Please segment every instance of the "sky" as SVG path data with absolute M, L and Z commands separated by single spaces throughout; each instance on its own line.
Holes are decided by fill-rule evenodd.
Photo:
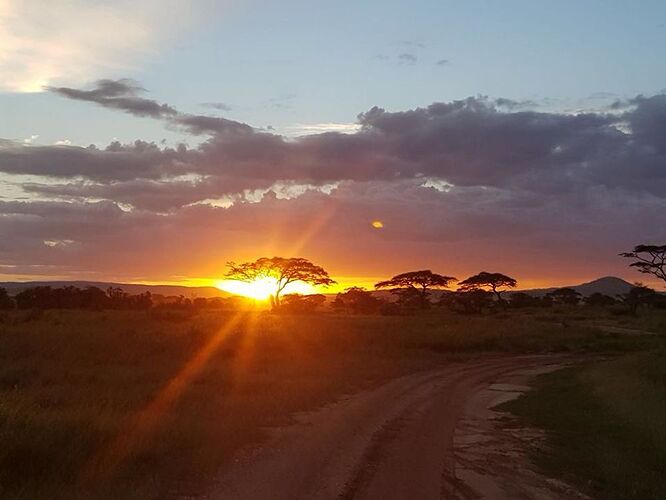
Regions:
M 352 2 L 167 0 L 69 1 L 0 0 L 0 280 L 75 279 L 211 284 L 225 273 L 225 263 L 275 255 L 305 257 L 323 266 L 344 285 L 366 285 L 400 272 L 425 268 L 462 279 L 481 270 L 514 275 L 522 287 L 572 284 L 610 274 L 649 282 L 616 255 L 640 243 L 665 243 L 666 199 L 666 3 L 659 1 L 378 1 Z

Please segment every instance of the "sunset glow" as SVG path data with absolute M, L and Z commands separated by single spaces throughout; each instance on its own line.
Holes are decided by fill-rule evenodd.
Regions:
M 266 277 L 250 282 L 246 282 L 234 280 L 221 280 L 216 283 L 216 287 L 224 291 L 234 294 L 258 300 L 267 300 L 275 293 L 277 281 L 274 278 Z M 316 293 L 316 289 L 312 286 L 308 284 L 300 282 L 288 284 L 282 294 L 309 294 Z

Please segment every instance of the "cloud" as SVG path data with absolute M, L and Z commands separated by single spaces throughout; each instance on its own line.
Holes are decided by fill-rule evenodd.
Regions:
M 444 66 L 449 64 L 451 62 L 447 59 L 438 59 L 435 64 L 438 66 Z
M 145 90 L 129 79 L 115 80 L 101 79 L 97 81 L 94 88 L 90 90 L 83 90 L 65 87 L 45 87 L 49 91 L 71 99 L 92 102 L 107 108 L 121 110 L 136 116 L 156 118 L 170 118 L 178 114 L 174 108 L 165 104 L 160 104 L 153 100 L 138 97 L 137 94 Z
M 0 5 L 0 73 L 0 90 L 19 92 L 36 92 L 49 85 L 68 83 L 78 84 L 104 74 L 126 71 L 142 60 L 154 58 L 157 49 L 191 23 L 199 7 L 172 0 L 120 0 L 112 3 L 82 0 L 1 0 Z
M 567 113 L 534 110 L 534 102 L 474 97 L 402 111 L 389 111 L 375 106 L 359 115 L 357 124 L 320 124 L 311 126 L 305 135 L 287 137 L 220 118 L 188 114 L 147 98 L 138 82 L 102 81 L 88 89 L 58 88 L 59 94 L 140 116 L 152 116 L 170 127 L 183 127 L 202 136 L 201 144 L 169 148 L 141 141 L 129 144 L 111 143 L 108 147 L 46 146 L 0 141 L 0 172 L 14 176 L 32 176 L 22 183 L 22 199 L 6 197 L 0 203 L 0 233 L 13 236 L 0 244 L 0 264 L 28 270 L 30 265 L 57 266 L 79 273 L 94 269 L 103 260 L 117 276 L 180 274 L 211 273 L 210 262 L 261 254 L 305 254 L 334 264 L 348 274 L 398 271 L 412 265 L 450 266 L 454 276 L 476 270 L 465 266 L 493 267 L 509 273 L 544 274 L 543 262 L 549 254 L 551 276 L 607 274 L 616 253 L 641 241 L 666 239 L 662 218 L 666 205 L 666 95 L 640 96 L 625 100 L 620 110 Z M 189 244 L 183 250 L 173 245 L 173 234 Z M 383 220 L 383 231 L 371 231 L 371 220 Z M 355 255 L 353 264 L 341 256 Z M 44 242 L 74 242 L 48 246 Z
M 206 102 L 208 103 L 203 103 L 201 104 L 202 106 L 211 108 L 216 109 L 222 111 L 230 111 L 233 109 L 231 105 L 221 102 Z
M 146 91 L 134 81 L 126 79 L 116 80 L 102 79 L 96 81 L 92 89 L 84 90 L 67 87 L 46 87 L 47 90 L 67 98 L 95 103 L 106 108 L 119 110 L 140 117 L 147 117 L 164 120 L 173 126 L 182 128 L 191 134 L 198 135 L 210 133 L 235 132 L 251 132 L 252 128 L 248 125 L 218 117 L 181 113 L 172 106 L 139 96 L 139 94 Z
M 418 58 L 415 54 L 411 53 L 402 53 L 398 55 L 398 60 L 400 64 L 409 65 L 414 65 L 418 62 Z
M 68 91 L 68 95 L 143 116 L 148 109 L 170 126 L 183 127 L 195 134 L 204 134 L 209 137 L 196 147 L 164 148 L 140 141 L 125 145 L 113 143 L 104 149 L 60 146 L 38 146 L 7 143 L 0 147 L 0 170 L 6 173 L 40 175 L 62 179 L 77 177 L 102 182 L 141 180 L 159 181 L 187 174 L 222 179 L 234 189 L 253 189 L 281 181 L 317 184 L 349 180 L 359 181 L 434 178 L 459 186 L 489 186 L 519 189 L 542 193 L 556 193 L 596 184 L 666 195 L 666 180 L 660 166 L 664 160 L 666 129 L 666 96 L 636 97 L 630 101 L 631 107 L 619 114 L 595 112 L 576 114 L 541 112 L 525 109 L 532 102 L 478 97 L 399 112 L 389 112 L 377 107 L 359 115 L 359 124 L 339 127 L 317 126 L 309 130 L 314 133 L 289 139 L 273 133 L 254 130 L 247 125 L 222 118 L 184 114 L 171 107 L 137 96 L 139 86 L 126 84 L 127 89 L 99 83 L 92 91 Z M 225 189 L 219 195 L 230 194 Z
M 359 123 L 343 123 L 328 122 L 324 123 L 304 124 L 298 124 L 287 127 L 286 132 L 288 136 L 301 136 L 311 134 L 317 134 L 329 132 L 335 132 L 348 134 L 358 132 L 360 128 Z
M 51 266 L 82 274 L 97 269 L 101 260 L 108 277 L 162 279 L 169 275 L 214 276 L 222 272 L 223 260 L 233 257 L 250 258 L 267 253 L 303 254 L 336 271 L 353 270 L 361 276 L 377 276 L 428 263 L 433 267 L 464 275 L 490 266 L 521 278 L 527 275 L 566 279 L 605 273 L 610 265 L 621 270 L 625 263 L 615 261 L 615 250 L 629 247 L 649 234 L 654 238 L 666 237 L 660 221 L 666 202 L 653 196 L 638 200 L 604 188 L 590 190 L 583 195 L 570 194 L 558 199 L 529 196 L 521 198 L 504 189 L 456 188 L 446 194 L 412 181 L 369 183 L 346 183 L 328 194 L 312 191 L 291 200 L 266 195 L 260 203 L 240 203 L 225 209 L 202 205 L 185 207 L 166 216 L 149 210 L 123 211 L 111 202 L 54 202 L 0 203 L 0 231 L 14 237 L 0 246 L 0 263 L 22 267 L 30 265 Z M 386 225 L 380 233 L 371 230 L 369 223 L 378 218 Z M 43 241 L 72 241 L 68 244 L 46 247 Z M 174 234 L 188 245 L 174 245 Z

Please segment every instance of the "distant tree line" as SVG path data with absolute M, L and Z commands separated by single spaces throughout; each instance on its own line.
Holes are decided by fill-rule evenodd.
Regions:
M 375 284 L 375 290 L 389 290 L 396 300 L 387 301 L 360 287 L 352 287 L 338 293 L 331 306 L 336 311 L 351 314 L 403 314 L 438 306 L 466 314 L 481 313 L 498 309 L 585 305 L 593 307 L 613 307 L 619 305 L 632 315 L 643 307 L 666 308 L 666 297 L 650 288 L 638 283 L 626 294 L 613 297 L 599 293 L 584 297 L 573 288 L 559 288 L 539 297 L 522 292 L 511 293 L 508 299 L 502 294 L 517 286 L 517 280 L 502 273 L 484 271 L 459 281 L 455 277 L 434 273 L 430 270 L 420 270 L 399 274 Z M 0 309 L 121 309 L 146 310 L 154 306 L 185 309 L 222 308 L 238 309 L 248 305 L 241 299 L 166 297 L 145 293 L 131 295 L 118 288 L 110 287 L 106 291 L 94 286 L 81 289 L 73 286 L 54 288 L 47 286 L 38 286 L 23 290 L 12 298 L 5 289 L 0 288 Z M 250 282 L 269 277 L 275 281 L 275 288 L 271 298 L 273 311 L 295 314 L 313 313 L 326 303 L 326 297 L 321 294 L 303 295 L 286 293 L 287 287 L 296 282 L 327 286 L 335 283 L 326 270 L 303 258 L 263 257 L 255 261 L 238 264 L 230 262 L 227 278 Z M 637 245 L 632 251 L 619 254 L 634 261 L 629 265 L 646 274 L 651 274 L 666 282 L 666 245 Z M 433 302 L 431 298 L 435 290 L 439 291 L 439 299 Z M 447 289 L 453 282 L 459 282 L 456 291 Z
M 88 309 L 92 310 L 113 309 L 123 309 L 142 310 L 149 309 L 152 305 L 152 300 L 150 292 L 133 295 L 128 294 L 119 288 L 110 287 L 106 291 L 94 286 L 83 288 L 68 286 L 60 288 L 54 288 L 50 286 L 37 286 L 22 290 L 12 298 L 5 289 L 0 287 L 0 309 Z
M 12 297 L 5 288 L 0 287 L 0 310 L 23 309 L 76 309 L 99 310 L 135 310 L 162 309 L 195 311 L 203 309 L 230 310 L 249 309 L 254 308 L 254 301 L 241 297 L 202 297 L 188 298 L 182 295 L 176 296 L 167 296 L 146 292 L 138 294 L 130 294 L 117 287 L 111 287 L 105 290 L 92 286 L 81 288 L 73 286 L 57 287 L 45 286 L 38 286 L 24 289 Z M 291 297 L 288 301 L 292 309 L 298 309 L 294 304 L 296 300 Z M 314 299 L 310 298 L 302 302 L 311 304 Z
M 433 307 L 441 307 L 463 314 L 478 314 L 500 310 L 514 309 L 584 306 L 600 308 L 613 308 L 613 312 L 631 314 L 635 315 L 640 308 L 666 308 L 666 296 L 637 282 L 627 293 L 613 297 L 597 292 L 585 297 L 573 288 L 565 287 L 553 290 L 540 296 L 522 292 L 511 292 L 506 298 L 503 293 L 517 285 L 517 280 L 500 273 L 483 272 L 459 282 L 456 291 L 446 289 L 455 278 L 436 274 L 428 270 L 423 270 L 399 274 L 388 280 L 377 283 L 374 287 L 379 290 L 388 288 L 395 299 L 391 301 L 378 297 L 371 292 L 359 287 L 351 287 L 337 295 L 331 306 L 335 311 L 348 314 L 383 314 L 387 315 L 410 314 Z M 431 301 L 434 289 L 438 291 L 438 296 Z

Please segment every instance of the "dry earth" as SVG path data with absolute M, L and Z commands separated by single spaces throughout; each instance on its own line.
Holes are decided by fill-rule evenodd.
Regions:
M 542 442 L 538 432 L 520 428 L 507 416 L 492 409 L 495 405 L 519 395 L 531 375 L 561 367 L 567 361 L 557 356 L 490 357 L 484 360 L 450 364 L 438 369 L 402 377 L 373 390 L 352 395 L 315 412 L 296 416 L 296 424 L 273 430 L 271 438 L 262 445 L 244 451 L 221 475 L 208 499 L 268 500 L 327 499 L 390 499 L 490 498 L 494 499 L 543 498 L 549 499 L 586 498 L 568 486 L 541 475 L 528 461 L 526 451 Z

